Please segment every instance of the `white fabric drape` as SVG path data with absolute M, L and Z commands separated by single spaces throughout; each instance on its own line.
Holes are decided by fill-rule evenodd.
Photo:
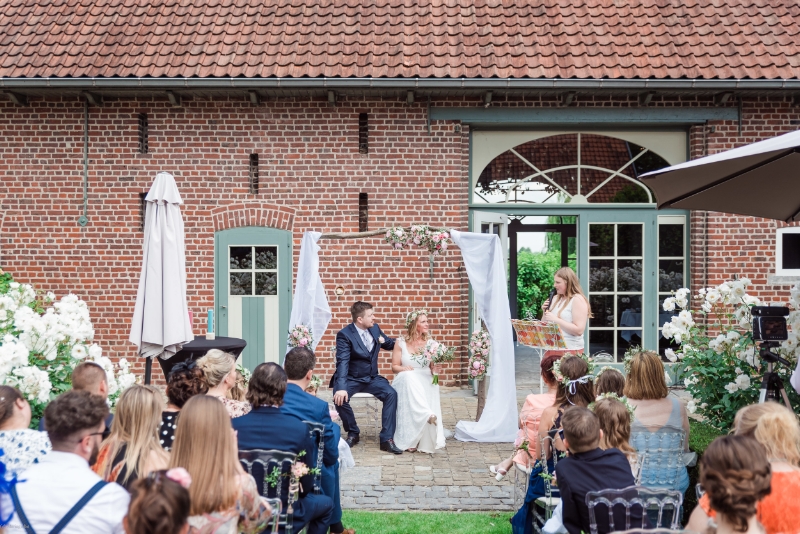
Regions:
M 140 356 L 168 359 L 194 338 L 189 320 L 186 293 L 186 281 L 184 228 L 180 207 L 182 202 L 173 176 L 166 172 L 159 172 L 146 198 L 146 210 L 142 269 L 129 339 L 138 347 Z
M 495 235 L 465 232 L 453 230 L 450 235 L 461 251 L 480 316 L 486 325 L 491 338 L 491 378 L 485 406 L 479 421 L 459 421 L 456 426 L 455 438 L 462 441 L 495 442 L 513 442 L 517 435 L 517 411 L 514 350 L 506 274 L 506 268 L 499 237 Z
M 313 340 L 311 350 L 315 349 L 325 332 L 331 319 L 332 315 L 319 273 L 319 255 L 320 247 L 317 243 L 321 236 L 320 232 L 306 231 L 303 236 L 301 247 L 293 302 L 289 325 L 290 329 L 301 324 L 306 325 L 311 329 Z

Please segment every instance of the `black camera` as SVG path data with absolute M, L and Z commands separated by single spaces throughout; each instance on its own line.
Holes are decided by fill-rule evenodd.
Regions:
M 753 337 L 754 341 L 784 341 L 788 339 L 788 335 L 787 322 L 786 318 L 789 314 L 789 309 L 785 307 L 755 306 L 751 308 L 751 313 L 753 317 Z

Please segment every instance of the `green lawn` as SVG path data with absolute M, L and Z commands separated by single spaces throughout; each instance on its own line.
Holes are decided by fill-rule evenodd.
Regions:
M 487 512 L 483 513 L 465 512 L 373 512 L 345 510 L 343 514 L 343 523 L 346 528 L 354 528 L 358 534 L 507 534 L 511 532 L 509 520 L 511 513 Z

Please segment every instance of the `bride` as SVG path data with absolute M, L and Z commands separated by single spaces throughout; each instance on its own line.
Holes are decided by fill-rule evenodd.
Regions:
M 429 337 L 427 310 L 415 310 L 408 314 L 406 321 L 406 335 L 398 339 L 393 352 L 392 367 L 395 376 L 392 386 L 397 391 L 397 425 L 394 437 L 395 445 L 403 451 L 433 453 L 436 449 L 445 447 L 445 438 L 442 423 L 439 390 L 439 386 L 432 384 L 432 370 L 417 363 L 411 356 L 424 347 Z

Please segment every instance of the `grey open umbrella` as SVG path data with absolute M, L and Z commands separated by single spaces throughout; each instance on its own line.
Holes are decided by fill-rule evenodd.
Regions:
M 152 358 L 159 356 L 166 359 L 174 355 L 184 344 L 193 340 L 186 296 L 186 277 L 183 221 L 180 209 L 182 201 L 172 174 L 159 172 L 146 198 L 145 228 L 142 269 L 129 340 L 137 345 L 140 356 L 147 358 L 145 382 L 149 383 Z
M 781 220 L 788 222 L 800 220 L 800 132 L 793 132 L 766 140 L 645 174 L 641 179 L 655 194 L 659 208 L 673 208 L 722 212 Z

